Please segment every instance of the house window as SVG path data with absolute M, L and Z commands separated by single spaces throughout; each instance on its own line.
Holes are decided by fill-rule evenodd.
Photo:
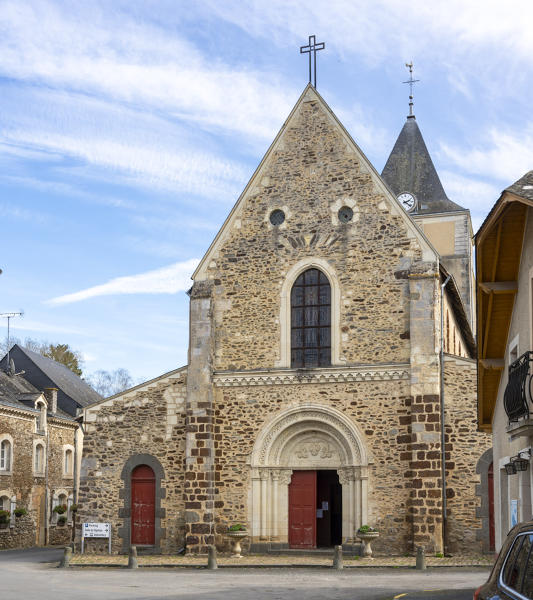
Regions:
M 12 444 L 11 440 L 4 437 L 0 442 L 0 471 L 11 471 L 12 459 Z
M 35 445 L 34 452 L 34 471 L 36 475 L 42 475 L 44 471 L 45 461 L 45 449 L 43 443 L 39 443 Z
M 44 433 L 46 424 L 46 407 L 45 403 L 41 401 L 36 403 L 35 407 L 38 411 L 39 409 L 39 413 L 36 417 L 36 433 Z
M 67 477 L 72 477 L 73 471 L 73 454 L 74 456 L 73 450 L 69 447 L 67 447 L 64 452 L 64 475 Z
M 326 366 L 331 365 L 331 290 L 328 278 L 319 269 L 312 268 L 303 272 L 296 280 L 291 291 L 291 368 L 308 368 Z
M 7 496 L 0 496 L 0 510 L 10 511 L 11 507 L 11 503 L 9 497 Z

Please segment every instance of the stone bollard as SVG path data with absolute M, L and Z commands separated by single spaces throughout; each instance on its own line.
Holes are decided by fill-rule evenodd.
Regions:
M 69 546 L 64 548 L 64 553 L 62 558 L 59 564 L 59 568 L 68 568 L 70 565 L 70 561 L 72 557 L 72 548 Z
M 337 544 L 334 548 L 333 568 L 337 570 L 342 570 L 343 568 L 343 561 L 342 546 Z
M 214 545 L 209 545 L 208 548 L 208 558 L 207 569 L 209 570 L 213 570 L 218 568 L 217 565 L 217 559 L 216 546 Z
M 137 550 L 136 546 L 130 546 L 130 548 L 128 556 L 128 563 L 127 568 L 130 569 L 138 569 Z
M 425 553 L 424 548 L 422 547 L 417 547 L 416 565 L 416 569 L 419 570 L 426 570 Z

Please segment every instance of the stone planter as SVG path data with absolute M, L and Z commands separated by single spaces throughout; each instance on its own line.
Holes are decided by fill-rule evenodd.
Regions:
M 363 533 L 358 531 L 356 537 L 362 540 L 363 544 L 363 552 L 362 554 L 364 558 L 372 558 L 371 542 L 379 536 L 379 531 L 371 531 Z
M 241 540 L 248 536 L 248 531 L 240 531 L 229 531 L 225 534 L 230 540 L 232 546 L 231 551 L 232 552 L 231 556 L 235 558 L 242 558 L 241 551 Z

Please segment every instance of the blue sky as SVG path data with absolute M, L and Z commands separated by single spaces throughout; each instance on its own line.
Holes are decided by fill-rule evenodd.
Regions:
M 530 0 L 500 1 L 295 0 L 113 1 L 49 2 L 0 0 L 0 269 L 0 312 L 24 309 L 25 317 L 14 322 L 14 335 L 68 343 L 85 356 L 85 370 L 127 368 L 136 379 L 149 378 L 185 364 L 188 338 L 188 290 L 191 274 L 307 83 L 307 59 L 298 52 L 311 33 L 327 45 L 318 58 L 318 90 L 380 172 L 408 113 L 407 61 L 415 63 L 415 114 L 449 198 L 471 210 L 475 229 L 503 189 L 533 167 L 533 35 L 533 4 Z

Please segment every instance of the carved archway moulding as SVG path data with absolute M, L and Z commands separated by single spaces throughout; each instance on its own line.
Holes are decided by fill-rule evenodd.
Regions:
M 369 461 L 362 435 L 353 421 L 340 411 L 331 407 L 313 403 L 300 403 L 286 409 L 265 424 L 257 438 L 251 458 L 251 468 L 270 467 L 292 467 L 289 449 L 293 449 L 301 455 L 297 458 L 302 458 L 307 446 L 310 457 L 317 457 L 312 452 L 318 448 L 309 446 L 313 443 L 313 433 L 321 447 L 316 451 L 325 459 L 332 459 L 326 454 L 336 454 L 338 458 L 337 466 L 367 466 Z M 310 463 L 309 467 L 316 466 Z

